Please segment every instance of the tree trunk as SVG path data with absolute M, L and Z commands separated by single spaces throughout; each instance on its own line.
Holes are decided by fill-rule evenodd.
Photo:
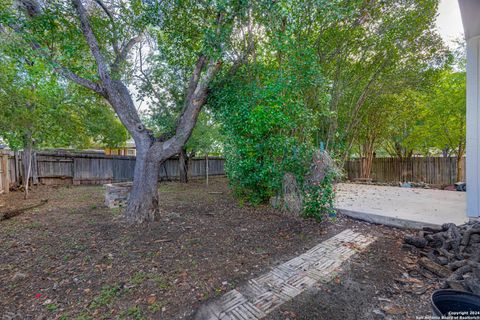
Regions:
M 373 148 L 364 148 L 364 157 L 362 157 L 362 178 L 368 179 L 371 178 L 371 173 L 373 161 L 373 157 L 374 151 L 373 153 Z
M 14 152 L 15 170 L 15 179 L 14 186 L 17 187 L 20 185 L 21 177 L 21 172 L 19 158 L 20 158 L 18 150 Z
M 24 198 L 26 199 L 28 198 L 30 177 L 32 166 L 32 146 L 30 142 L 27 142 L 27 144 L 24 149 L 23 154 L 22 160 L 23 170 L 23 179 L 22 179 L 24 190 Z
M 457 165 L 456 180 L 457 182 L 464 181 L 463 168 L 463 162 L 464 148 L 465 150 L 463 143 L 460 143 L 458 148 L 457 151 Z
M 206 185 L 208 188 L 209 184 L 209 169 L 208 156 L 208 152 L 205 157 L 205 165 L 206 181 Z
M 136 158 L 134 175 L 133 186 L 129 196 L 128 203 L 125 213 L 125 218 L 129 221 L 135 223 L 153 222 L 158 215 L 158 205 L 159 201 L 158 190 L 158 182 L 161 163 L 161 159 L 157 159 L 151 152 L 150 148 L 146 150 L 137 149 L 137 154 Z
M 187 183 L 188 181 L 188 157 L 185 148 L 182 148 L 180 153 L 179 154 L 179 178 L 181 183 Z
M 31 160 L 32 170 L 31 168 L 32 185 L 33 185 L 37 186 L 39 183 L 38 173 L 37 160 L 37 155 L 35 149 L 36 148 L 33 148 L 31 156 Z
M 463 157 L 457 157 L 457 166 L 456 181 L 458 182 L 463 181 Z

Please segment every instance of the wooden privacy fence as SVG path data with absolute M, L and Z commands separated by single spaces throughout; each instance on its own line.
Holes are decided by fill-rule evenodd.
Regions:
M 422 182 L 430 184 L 439 185 L 452 184 L 456 182 L 457 164 L 457 157 L 411 157 L 413 158 L 401 160 L 397 158 L 373 158 L 371 177 L 374 181 L 381 182 Z M 349 180 L 353 180 L 361 178 L 361 159 L 351 159 L 346 162 L 344 168 L 347 174 Z M 463 176 L 461 180 L 465 182 L 464 171 L 463 169 Z M 463 165 L 465 169 L 465 158 L 462 159 Z
M 31 171 L 35 173 L 34 180 L 38 179 L 39 183 L 48 185 L 71 184 L 101 184 L 115 182 L 132 181 L 134 172 L 135 157 L 126 156 L 106 155 L 99 153 L 53 152 L 40 151 L 36 153 L 34 164 L 34 170 Z M 207 162 L 206 158 L 196 158 L 190 159 L 188 173 L 190 177 L 201 177 L 206 176 L 206 172 L 209 176 L 224 175 L 224 159 L 217 157 L 209 157 Z M 14 185 L 20 182 L 23 175 L 23 171 L 21 167 L 21 152 L 17 156 L 9 152 L 8 157 L 10 186 Z M 159 180 L 168 179 L 175 179 L 179 178 L 179 162 L 178 158 L 170 158 L 161 165 Z M 208 172 L 206 166 L 208 162 Z

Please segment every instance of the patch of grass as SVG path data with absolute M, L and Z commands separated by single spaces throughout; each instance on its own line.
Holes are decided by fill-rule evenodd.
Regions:
M 202 243 L 202 242 L 200 238 L 195 238 L 187 240 L 187 243 L 192 246 L 197 245 Z
M 168 282 L 162 275 L 158 274 L 152 274 L 150 278 L 154 281 L 158 288 L 165 290 L 170 288 L 170 284 Z
M 5 234 L 9 236 L 10 237 L 12 237 L 17 234 L 18 228 L 18 224 L 16 220 L 12 220 L 10 221 L 9 220 L 1 222 L 5 225 L 3 231 L 4 229 Z
M 43 226 L 40 222 L 34 221 L 24 226 L 27 228 L 30 229 L 37 229 Z
M 115 216 L 120 216 L 123 212 L 123 208 L 119 207 L 115 208 L 111 208 L 110 210 L 114 217 Z
M 63 237 L 65 238 L 62 238 L 65 248 L 69 250 L 82 251 L 83 251 L 87 250 L 88 246 L 87 245 L 82 243 L 78 240 L 73 238 L 69 238 Z
M 139 285 L 143 284 L 146 280 L 151 280 L 156 284 L 159 289 L 161 289 L 165 290 L 170 288 L 170 284 L 168 282 L 162 275 L 153 273 L 137 272 L 131 277 L 129 282 L 134 285 Z
M 93 319 L 89 316 L 85 314 L 82 314 L 78 316 L 74 319 L 77 320 L 91 320 Z
M 307 239 L 308 237 L 305 233 L 301 232 L 300 231 L 297 235 L 299 239 L 303 241 Z
M 120 286 L 117 285 L 113 286 L 106 286 L 102 287 L 100 294 L 94 298 L 90 304 L 89 303 L 89 308 L 94 309 L 110 305 L 115 299 L 121 295 L 121 291 Z
M 92 195 L 89 191 L 88 193 L 89 190 L 81 190 L 81 192 L 80 194 L 77 198 L 78 200 L 83 201 L 87 201 L 92 199 Z
M 136 307 L 130 307 L 127 311 L 127 315 L 131 317 L 136 320 L 139 320 L 144 319 L 142 315 L 142 312 L 139 306 L 134 306 Z
M 223 293 L 223 288 L 221 287 L 217 288 L 215 290 L 215 296 L 218 297 L 222 295 Z
M 147 275 L 143 272 L 138 272 L 134 274 L 130 280 L 131 283 L 135 285 L 139 285 L 143 283 L 147 278 Z
M 156 302 L 148 306 L 148 310 L 152 313 L 155 313 L 161 310 L 164 305 L 165 304 L 161 303 Z
M 198 264 L 198 262 L 194 259 L 192 259 L 191 262 L 192 268 L 195 268 L 193 269 L 197 268 Z
M 58 310 L 58 305 L 54 304 L 55 303 L 51 303 L 46 305 L 46 309 L 52 312 L 56 312 L 54 311 Z
M 146 258 L 155 258 L 153 257 L 157 256 L 158 253 L 153 251 L 149 251 L 151 252 L 146 252 L 145 255 Z
M 257 247 L 256 249 L 255 247 L 255 253 L 258 254 L 264 254 L 268 252 L 267 250 L 261 247 Z
M 245 207 L 245 200 L 241 198 L 239 198 L 237 203 L 239 208 L 241 208 Z

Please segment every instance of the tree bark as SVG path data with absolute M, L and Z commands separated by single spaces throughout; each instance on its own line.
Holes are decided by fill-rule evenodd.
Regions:
M 463 181 L 463 157 L 457 157 L 457 167 L 456 180 L 457 182 L 462 181 Z
M 187 153 L 185 148 L 182 148 L 180 153 L 179 154 L 179 178 L 181 183 L 187 183 L 188 181 L 188 158 Z
M 158 214 L 158 181 L 161 164 L 167 159 L 179 153 L 191 135 L 199 113 L 206 100 L 207 91 L 211 78 L 218 71 L 220 64 L 211 62 L 203 78 L 201 74 L 205 61 L 205 57 L 200 57 L 191 78 L 184 111 L 178 120 L 175 134 L 168 139 L 161 137 L 155 137 L 141 122 L 130 94 L 126 86 L 120 81 L 107 79 L 102 82 L 105 92 L 105 97 L 112 106 L 122 122 L 135 140 L 137 152 L 133 185 L 125 212 L 126 220 L 133 223 L 141 223 L 154 221 Z
M 127 208 L 125 212 L 125 219 L 134 223 L 141 223 L 153 221 L 158 217 L 158 206 L 159 202 L 158 187 L 158 182 L 161 162 L 161 158 L 155 156 L 148 150 L 137 150 L 137 156 L 135 166 L 133 185 L 131 192 L 129 196 Z
M 30 179 L 31 172 L 32 166 L 32 145 L 31 141 L 27 141 L 27 142 L 23 151 L 22 161 L 23 171 L 23 177 L 22 181 L 24 189 L 24 198 L 26 199 L 28 198 Z
M 457 152 L 457 160 L 456 158 L 457 164 L 456 181 L 458 182 L 463 181 L 464 176 L 463 173 L 463 161 L 464 149 L 465 149 L 463 143 L 460 143 Z
M 374 140 L 372 139 L 367 139 L 369 140 L 365 142 L 362 147 L 363 151 L 361 173 L 361 177 L 366 179 L 371 178 L 371 173 L 374 155 Z

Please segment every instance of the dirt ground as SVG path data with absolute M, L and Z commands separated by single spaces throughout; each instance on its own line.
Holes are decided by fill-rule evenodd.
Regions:
M 416 255 L 401 249 L 403 231 L 364 223 L 340 217 L 334 222 L 321 223 L 288 217 L 267 206 L 252 207 L 241 204 L 230 195 L 225 178 L 211 179 L 207 189 L 202 181 L 194 181 L 186 185 L 174 182 L 162 183 L 160 189 L 162 216 L 160 220 L 147 226 L 133 227 L 123 222 L 120 210 L 110 210 L 103 205 L 103 190 L 101 186 L 37 187 L 32 191 L 30 199 L 25 201 L 21 193 L 15 192 L 0 196 L 0 213 L 39 202 L 42 199 L 49 199 L 47 204 L 0 223 L 0 317 L 6 319 L 188 319 L 201 304 L 230 290 L 238 284 L 264 272 L 270 267 L 302 253 L 311 247 L 347 228 L 378 236 L 378 240 L 369 250 L 351 259 L 331 284 L 321 286 L 303 295 L 283 307 L 268 319 L 413 319 L 417 315 L 429 315 L 428 296 L 435 286 L 418 275 L 415 266 Z

